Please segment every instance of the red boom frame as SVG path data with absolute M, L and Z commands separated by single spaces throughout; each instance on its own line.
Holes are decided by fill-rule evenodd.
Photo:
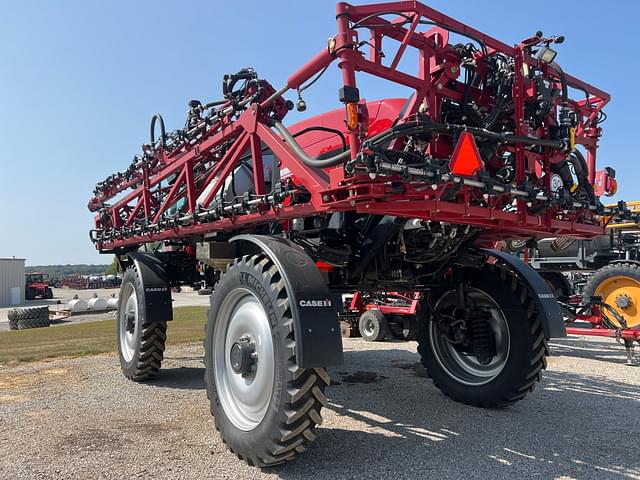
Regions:
M 514 211 L 505 211 L 504 205 L 514 199 L 508 192 L 494 197 L 488 207 L 471 205 L 469 201 L 456 203 L 442 199 L 446 188 L 456 182 L 450 180 L 434 189 L 431 182 L 407 182 L 405 190 L 398 193 L 391 184 L 392 175 L 374 179 L 362 174 L 346 175 L 343 168 L 331 168 L 328 173 L 306 166 L 291 147 L 270 126 L 269 115 L 284 116 L 281 94 L 290 89 L 296 89 L 334 61 L 338 61 L 344 87 L 356 87 L 356 72 L 363 72 L 414 89 L 416 93 L 403 118 L 415 115 L 423 104 L 431 105 L 430 115 L 437 120 L 440 97 L 461 98 L 460 92 L 448 88 L 449 82 L 456 79 L 460 70 L 453 49 L 448 43 L 449 31 L 460 32 L 482 41 L 490 53 L 498 51 L 514 58 L 516 71 L 537 62 L 527 51 L 530 40 L 512 47 L 415 1 L 403 1 L 382 4 L 355 6 L 344 3 L 337 4 L 337 34 L 326 48 L 288 78 L 287 85 L 259 104 L 255 102 L 236 118 L 231 115 L 224 116 L 194 143 L 188 143 L 168 154 L 162 147 L 146 146 L 147 158 L 133 177 L 111 177 L 89 203 L 90 210 L 99 212 L 95 219 L 96 227 L 92 235 L 98 249 L 105 251 L 130 248 L 146 242 L 192 237 L 209 232 L 234 230 L 254 224 L 298 218 L 330 211 L 350 210 L 363 213 L 382 214 L 485 227 L 483 239 L 489 241 L 509 235 L 538 236 L 542 235 L 590 237 L 604 232 L 602 222 L 587 205 L 570 212 L 554 205 L 532 214 L 525 199 L 519 199 Z M 280 205 L 267 199 L 254 201 L 247 210 L 247 204 L 227 207 L 220 217 L 208 213 L 212 201 L 237 166 L 240 158 L 250 152 L 254 175 L 254 189 L 258 196 L 266 193 L 263 175 L 262 145 L 271 150 L 283 168 L 290 171 L 295 184 L 310 194 L 308 203 Z M 586 149 L 590 182 L 594 182 L 597 142 L 601 132 L 595 120 L 609 99 L 608 94 L 567 74 L 568 85 L 586 92 L 587 99 L 570 102 L 579 114 L 574 140 Z M 542 163 L 548 184 L 551 164 L 562 160 L 557 152 L 535 153 L 515 144 L 516 183 L 523 181 L 526 173 Z M 515 75 L 512 91 L 517 125 L 515 135 L 526 136 L 530 133 L 523 122 L 525 101 L 535 95 L 535 89 L 520 75 Z M 365 137 L 374 133 L 359 125 L 348 130 L 348 141 L 352 158 L 356 156 Z M 369 56 L 364 56 L 354 47 L 359 41 L 350 21 L 370 27 Z M 403 71 L 398 67 L 410 48 L 417 50 L 419 61 L 417 76 Z M 384 38 L 398 41 L 399 47 L 388 65 L 383 64 L 382 45 Z M 167 221 L 162 216 L 179 200 L 187 202 L 179 220 Z M 451 146 L 435 141 L 430 154 L 451 155 Z M 439 24 L 426 32 L 416 31 L 421 18 Z M 400 11 L 405 16 L 389 21 L 381 17 L 388 11 Z M 463 186 L 460 195 L 469 200 L 473 195 L 471 187 Z M 197 201 L 213 180 L 218 182 L 201 201 Z M 105 203 L 132 189 L 110 206 Z M 220 149 L 229 145 L 222 157 L 215 157 Z M 549 133 L 544 129 L 537 134 L 542 138 Z M 403 24 L 407 17 L 412 19 L 410 25 Z M 362 101 L 357 111 L 362 117 Z M 553 68 L 545 66 L 552 76 Z

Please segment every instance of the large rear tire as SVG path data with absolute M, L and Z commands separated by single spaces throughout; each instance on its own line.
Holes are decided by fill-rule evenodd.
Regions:
M 150 321 L 146 318 L 147 314 L 144 303 L 144 293 L 139 272 L 135 267 L 130 267 L 124 273 L 119 298 L 117 318 L 117 339 L 119 358 L 123 374 L 129 379 L 137 382 L 146 380 L 156 375 L 161 366 L 165 347 L 167 322 L 161 321 Z
M 18 321 L 14 319 L 9 319 L 9 329 L 12 330 L 18 330 Z
M 304 369 L 298 366 L 296 360 L 294 323 L 285 283 L 275 264 L 266 255 L 255 255 L 237 260 L 228 268 L 214 288 L 205 337 L 205 379 L 211 412 L 215 418 L 216 427 L 229 449 L 250 465 L 262 467 L 275 465 L 291 459 L 305 450 L 306 445 L 316 438 L 315 427 L 321 423 L 320 410 L 326 403 L 324 388 L 331 380 L 323 368 Z
M 49 317 L 45 317 L 27 318 L 16 321 L 16 326 L 19 331 L 20 330 L 30 329 L 37 328 L 49 327 L 51 324 Z
M 588 279 L 583 292 L 583 298 L 586 303 L 590 302 L 591 297 L 596 296 L 601 297 L 603 302 L 613 309 L 624 318 L 628 328 L 640 328 L 640 266 L 632 263 L 617 263 L 608 265 L 598 270 Z M 607 319 L 619 328 L 623 327 L 620 322 L 614 315 L 607 315 Z
M 454 321 L 459 297 L 457 290 L 450 290 L 442 294 L 436 301 L 433 309 L 438 315 L 432 314 L 424 300 L 418 318 L 418 349 L 423 364 L 434 383 L 444 394 L 457 401 L 480 407 L 504 407 L 519 401 L 534 389 L 535 385 L 541 378 L 541 372 L 545 368 L 548 349 L 543 330 L 541 317 L 526 286 L 511 272 L 494 265 L 488 265 L 482 269 L 464 270 L 464 278 L 468 285 L 467 294 L 490 315 L 487 320 L 496 350 L 490 360 L 480 359 L 445 337 L 443 321 Z
M 38 306 L 36 307 L 22 307 L 10 309 L 7 314 L 8 320 L 13 321 L 18 321 L 26 319 L 35 318 L 49 318 L 49 306 Z

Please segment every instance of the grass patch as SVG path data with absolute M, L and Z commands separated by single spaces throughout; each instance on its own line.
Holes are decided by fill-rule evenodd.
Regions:
M 75 357 L 116 351 L 116 323 L 114 319 L 44 328 L 16 331 L 0 332 L 0 364 L 34 361 L 63 356 L 70 356 Z M 174 320 L 168 323 L 167 344 L 171 345 L 203 341 L 207 312 L 207 307 L 180 307 L 174 309 Z

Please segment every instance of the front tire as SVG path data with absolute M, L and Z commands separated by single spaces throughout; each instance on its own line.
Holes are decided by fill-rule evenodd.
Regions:
M 305 450 L 307 444 L 316 439 L 315 427 L 321 423 L 320 410 L 326 403 L 324 388 L 331 380 L 323 368 L 304 369 L 298 366 L 296 361 L 294 324 L 285 283 L 277 267 L 263 254 L 235 260 L 214 288 L 205 337 L 205 379 L 211 412 L 215 418 L 216 427 L 230 450 L 251 465 L 262 467 L 275 465 L 291 459 Z
M 433 307 L 438 316 L 429 312 L 428 303 L 424 301 L 418 317 L 418 349 L 423 364 L 434 383 L 444 394 L 457 401 L 480 407 L 502 407 L 510 405 L 520 400 L 533 390 L 546 364 L 548 349 L 542 326 L 541 315 L 537 312 L 530 293 L 526 287 L 512 272 L 494 265 L 488 265 L 483 269 L 464 271 L 464 278 L 469 287 L 467 294 L 490 314 L 488 322 L 492 332 L 495 351 L 490 360 L 480 359 L 445 337 L 442 325 L 436 319 L 454 320 L 458 299 L 457 290 L 451 290 L 442 294 Z
M 167 324 L 163 321 L 147 321 L 144 300 L 144 293 L 141 281 L 140 275 L 135 267 L 130 267 L 124 272 L 120 292 L 117 317 L 117 339 L 119 358 L 122 371 L 127 378 L 137 382 L 144 381 L 156 375 L 161 367 L 165 346 Z

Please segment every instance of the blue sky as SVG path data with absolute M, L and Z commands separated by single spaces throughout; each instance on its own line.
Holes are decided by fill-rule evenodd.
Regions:
M 85 205 L 97 180 L 126 167 L 148 137 L 149 120 L 154 112 L 162 113 L 169 129 L 183 125 L 187 102 L 193 98 L 208 100 L 219 98 L 222 75 L 250 65 L 279 88 L 290 73 L 326 45 L 327 38 L 335 32 L 335 2 L 326 0 L 306 1 L 281 1 L 251 0 L 240 2 L 189 1 L 16 1 L 0 0 L 0 249 L 0 257 L 13 256 L 27 258 L 27 265 L 111 261 L 97 254 L 87 236 L 93 220 Z M 427 3 L 511 45 L 541 29 L 547 34 L 564 34 L 568 40 L 559 47 L 559 61 L 565 70 L 613 94 L 599 154 L 599 166 L 610 165 L 617 169 L 620 183 L 619 198 L 639 198 L 636 149 L 638 102 L 636 37 L 640 1 L 540 1 L 535 2 L 436 0 Z M 305 97 L 311 115 L 337 106 L 338 74 L 331 70 Z M 367 98 L 401 95 L 402 91 L 371 81 L 361 83 L 361 95 Z M 287 121 L 299 119 L 301 114 L 292 114 Z

